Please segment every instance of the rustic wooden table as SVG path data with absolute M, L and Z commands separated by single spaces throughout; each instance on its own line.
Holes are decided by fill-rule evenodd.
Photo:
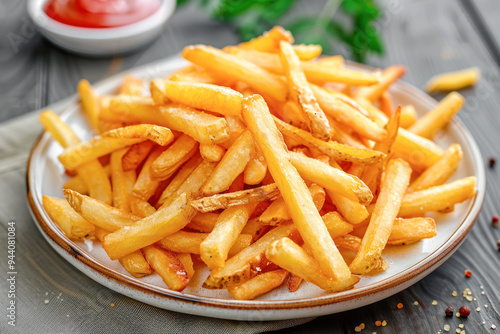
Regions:
M 419 0 L 389 0 L 385 2 L 383 19 L 379 23 L 386 47 L 386 54 L 380 58 L 369 58 L 368 64 L 381 67 L 398 63 L 408 66 L 408 73 L 404 80 L 420 88 L 431 76 L 441 72 L 475 66 L 480 67 L 483 75 L 476 87 L 460 92 L 467 97 L 466 106 L 459 116 L 476 139 L 486 163 L 490 157 L 500 156 L 500 113 L 500 68 L 500 3 L 496 0 Z M 306 324 L 281 331 L 287 333 L 326 332 L 331 333 L 355 333 L 355 327 L 362 323 L 366 326 L 363 333 L 436 333 L 449 323 L 452 333 L 462 323 L 467 333 L 495 333 L 491 326 L 500 326 L 500 254 L 495 243 L 500 237 L 500 229 L 492 227 L 491 216 L 500 213 L 500 190 L 499 167 L 487 170 L 487 194 L 481 214 L 467 239 L 457 252 L 438 269 L 418 283 L 402 292 L 375 304 L 335 315 L 320 317 Z M 77 82 L 83 77 L 94 83 L 115 73 L 176 54 L 186 45 L 200 43 L 221 47 L 239 41 L 232 28 L 211 21 L 195 7 L 187 6 L 177 11 L 158 41 L 136 53 L 121 57 L 98 59 L 83 58 L 62 51 L 41 38 L 34 30 L 27 16 L 24 1 L 3 0 L 0 4 L 0 122 L 46 106 L 74 93 Z M 450 319 L 444 318 L 444 310 L 449 304 L 456 308 L 467 304 L 471 309 L 471 316 L 465 320 L 454 317 Z M 294 7 L 294 13 L 316 14 L 323 7 L 323 1 L 303 2 Z M 468 302 L 462 296 L 462 291 L 470 287 L 475 300 Z M 375 327 L 376 320 L 387 321 L 386 327 Z M 472 277 L 466 279 L 463 272 L 471 269 Z M 89 280 L 78 272 L 76 280 Z M 404 303 L 402 310 L 395 307 L 399 303 Z M 458 291 L 458 297 L 452 297 L 452 291 Z

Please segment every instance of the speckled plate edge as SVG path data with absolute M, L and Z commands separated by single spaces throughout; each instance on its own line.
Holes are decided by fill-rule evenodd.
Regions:
M 474 224 L 483 203 L 486 188 L 484 166 L 480 152 L 472 136 L 462 123 L 453 119 L 452 124 L 461 134 L 473 159 L 472 163 L 477 182 L 477 191 L 469 210 L 456 230 L 447 241 L 421 261 L 402 271 L 379 282 L 356 289 L 323 296 L 291 300 L 262 300 L 246 301 L 228 300 L 199 296 L 173 291 L 150 284 L 107 267 L 86 254 L 80 252 L 72 241 L 66 238 L 60 230 L 53 230 L 49 225 L 50 220 L 41 203 L 41 198 L 32 196 L 36 191 L 35 175 L 32 163 L 42 140 L 49 135 L 42 133 L 35 143 L 28 159 L 27 178 L 27 193 L 29 208 L 38 228 L 49 244 L 64 258 L 79 270 L 95 281 L 121 294 L 157 307 L 184 313 L 227 319 L 250 321 L 280 320 L 323 315 L 349 310 L 373 303 L 399 292 L 417 282 L 437 268 L 455 252 L 463 241 Z M 95 85 L 97 93 L 117 87 L 124 75 L 131 74 L 149 79 L 161 74 L 177 69 L 186 63 L 178 57 L 168 59 L 113 76 Z M 436 101 L 418 89 L 405 83 L 397 82 L 398 89 L 411 93 L 428 105 L 436 105 Z M 77 97 L 73 96 L 57 104 L 57 106 L 72 107 L 79 102 Z M 370 69 L 369 67 L 356 64 L 350 64 L 355 67 Z

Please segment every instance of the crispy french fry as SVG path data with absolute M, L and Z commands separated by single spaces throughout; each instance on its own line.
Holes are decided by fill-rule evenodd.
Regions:
M 200 245 L 207 237 L 210 233 L 202 233 L 192 232 L 180 231 L 165 237 L 160 241 L 162 247 L 169 250 L 179 253 L 185 253 L 200 254 Z M 252 236 L 248 234 L 241 234 L 237 236 L 237 237 L 233 245 L 230 249 L 228 254 L 233 254 L 238 253 L 236 251 L 240 250 L 242 246 L 248 246 L 251 242 Z
M 268 164 L 269 170 L 275 180 L 293 220 L 306 244 L 312 249 L 324 273 L 328 276 L 342 281 L 348 279 L 350 275 L 349 269 L 329 236 L 326 228 L 315 206 L 311 196 L 304 182 L 289 160 L 289 155 L 285 148 L 282 138 L 262 97 L 255 95 L 244 99 L 242 114 L 245 121 L 261 150 Z
M 112 201 L 112 192 L 110 182 L 102 166 L 95 158 L 77 168 L 77 173 L 85 185 L 90 196 L 98 199 L 110 205 Z M 49 110 L 41 112 L 39 119 L 46 130 L 50 132 L 53 137 L 60 143 L 63 148 L 71 147 L 79 144 L 80 140 L 69 126 L 61 120 L 56 114 Z
M 349 126 L 354 131 L 367 138 L 376 141 L 381 141 L 387 136 L 386 131 L 368 118 L 356 110 L 343 99 L 341 99 L 337 96 L 326 90 L 314 85 L 310 85 L 320 106 L 325 113 L 339 123 Z
M 204 197 L 191 201 L 191 206 L 197 210 L 203 212 L 209 212 L 235 206 L 261 202 L 276 199 L 279 195 L 279 190 L 275 183 L 251 189 L 228 193 L 213 195 L 209 197 Z
M 247 281 L 238 286 L 228 287 L 229 292 L 233 298 L 240 300 L 249 300 L 257 298 L 257 297 L 266 293 L 281 285 L 284 282 L 288 275 L 288 272 L 285 270 L 280 269 L 271 271 L 258 275 Z
M 223 266 L 228 257 L 229 250 L 233 245 L 250 217 L 257 204 L 255 202 L 250 204 L 231 207 L 225 210 L 220 214 L 214 227 L 208 236 L 200 245 L 201 258 L 210 269 Z
M 311 60 L 321 55 L 322 51 L 322 46 L 317 44 L 294 44 L 296 45 L 292 45 L 294 51 L 299 58 L 300 60 L 307 61 Z
M 289 152 L 290 160 L 292 164 L 303 178 L 310 181 L 318 184 L 323 187 L 352 200 L 358 201 L 362 204 L 369 204 L 373 198 L 373 196 L 368 187 L 359 179 L 346 173 L 339 169 L 334 168 L 329 165 L 312 158 L 307 157 L 299 153 Z
M 69 180 L 63 185 L 63 189 L 70 189 L 85 195 L 88 195 L 88 188 L 86 184 L 83 179 L 83 178 L 76 176 L 74 177 L 73 177 Z
M 241 43 L 239 45 L 240 48 L 247 49 L 254 49 L 260 51 L 278 53 L 280 45 L 280 41 L 286 41 L 293 44 L 294 40 L 292 34 L 288 31 L 279 26 L 274 26 L 272 29 L 262 35 L 255 38 L 247 42 Z
M 189 253 L 177 253 L 176 255 L 179 260 L 182 264 L 188 276 L 189 280 L 193 277 L 195 272 L 194 265 L 191 254 Z
M 295 229 L 292 223 L 287 223 L 281 225 L 270 231 L 258 240 L 235 255 L 227 260 L 223 268 L 217 268 L 211 271 L 210 275 L 204 283 L 203 285 L 205 288 L 220 289 L 231 286 L 235 286 L 248 280 L 255 275 L 251 268 L 252 264 L 260 263 L 262 257 L 267 248 L 273 241 L 278 240 L 291 234 Z
M 111 177 L 112 182 L 113 198 L 113 206 L 125 211 L 130 211 L 130 198 L 133 186 L 135 182 L 136 178 L 136 174 L 135 170 L 131 170 L 126 172 L 123 169 L 122 159 L 124 155 L 128 150 L 128 148 L 124 148 L 111 153 L 110 164 L 112 172 Z
M 475 195 L 476 192 L 475 187 L 476 177 L 470 176 L 447 184 L 434 186 L 426 189 L 406 194 L 402 202 L 401 207 L 398 215 L 404 217 L 418 216 L 428 212 L 444 210 L 464 201 Z
M 414 106 L 412 105 L 406 105 L 401 108 L 400 125 L 400 127 L 407 129 L 410 127 L 417 121 L 418 117 Z
M 156 212 L 156 209 L 148 202 L 144 200 L 143 199 L 133 195 L 131 195 L 130 198 L 130 211 L 135 215 L 139 216 L 143 218 L 148 216 L 151 215 Z
M 173 81 L 165 81 L 164 86 L 164 94 L 168 100 L 194 108 L 213 112 L 224 115 L 229 115 L 238 116 L 241 112 L 241 103 L 243 98 L 242 94 L 230 88 L 211 84 L 189 82 Z
M 206 161 L 202 161 L 184 181 L 177 189 L 170 194 L 170 189 L 167 193 L 168 186 L 165 190 L 160 197 L 156 205 L 158 206 L 169 203 L 180 195 L 185 192 L 190 192 L 194 198 L 199 195 L 201 188 L 206 181 L 208 177 L 212 173 L 215 168 L 215 163 Z
M 124 115 L 132 117 L 138 122 L 154 124 L 167 127 L 171 129 L 185 133 L 200 143 L 211 144 L 217 144 L 223 142 L 229 138 L 227 123 L 224 118 L 201 112 L 192 108 L 176 104 L 171 104 L 160 106 L 154 104 L 151 98 L 137 97 L 127 97 L 119 99 L 112 99 L 110 108 L 113 113 L 120 117 Z
M 133 276 L 138 278 L 146 276 L 152 273 L 153 271 L 151 267 L 140 250 L 138 250 L 123 257 L 118 259 L 123 268 Z M 96 226 L 95 235 L 101 242 L 105 235 L 109 234 L 110 232 Z
M 253 149 L 254 143 L 252 135 L 249 131 L 245 131 L 234 143 L 227 151 L 224 156 L 218 164 L 213 173 L 209 177 L 202 189 L 202 194 L 205 196 L 209 196 L 227 190 L 231 184 L 236 178 L 239 175 L 243 172 L 250 158 Z
M 254 151 L 250 159 L 245 168 L 243 173 L 244 177 L 244 183 L 250 185 L 256 185 L 262 182 L 262 181 L 266 175 L 267 171 L 267 164 L 262 153 L 257 145 L 254 145 Z
M 269 225 L 273 226 L 292 219 L 290 214 L 282 197 L 280 197 L 273 202 L 258 218 L 261 223 L 265 225 Z M 325 189 L 318 185 L 313 183 L 309 186 L 309 190 L 311 194 L 314 203 L 318 211 L 322 208 L 325 201 Z
M 285 137 L 290 137 L 295 140 L 306 146 L 317 149 L 323 153 L 328 155 L 338 160 L 354 162 L 362 164 L 370 164 L 381 160 L 384 156 L 384 154 L 373 150 L 356 148 L 330 141 L 326 142 L 314 137 L 308 132 L 292 126 L 282 121 L 275 117 L 273 117 L 275 123 L 277 127 Z
M 168 148 L 160 154 L 160 156 L 155 160 L 151 166 L 151 173 L 154 178 L 163 180 L 168 178 L 174 174 L 177 169 L 194 155 L 198 148 L 198 143 L 192 138 L 184 134 L 183 134 Z
M 168 287 L 173 290 L 177 291 L 181 291 L 186 287 L 189 282 L 189 277 L 183 265 L 174 253 L 170 251 L 162 249 L 154 245 L 144 247 L 143 251 L 146 259 L 152 268 L 157 272 Z
M 122 159 L 123 170 L 126 171 L 135 170 L 148 156 L 151 151 L 155 147 L 156 143 L 151 141 L 145 141 L 140 143 L 132 145 L 124 155 Z
M 174 138 L 172 132 L 167 128 L 152 125 L 142 124 L 112 130 L 94 138 L 89 141 L 80 143 L 76 145 L 66 148 L 63 153 L 59 156 L 59 160 L 66 168 L 71 170 L 76 168 L 83 164 L 91 161 L 121 148 L 142 142 L 148 139 L 154 141 L 163 146 L 172 142 Z
M 307 122 L 308 127 L 313 135 L 320 139 L 328 141 L 330 138 L 330 133 L 331 131 L 329 123 L 324 113 L 321 109 L 308 83 L 300 64 L 300 61 L 290 44 L 282 41 L 280 44 L 280 57 L 283 68 L 287 78 L 289 94 L 290 98 L 297 103 Z
M 165 88 L 165 80 L 161 79 L 155 79 L 151 81 L 150 85 L 150 89 L 151 97 L 156 105 L 164 105 L 168 103 L 169 103 L 169 101 L 165 93 L 164 86 Z
M 111 259 L 116 259 L 139 249 L 143 248 L 156 242 L 168 235 L 175 233 L 184 227 L 191 219 L 194 215 L 195 211 L 189 205 L 189 194 L 184 193 L 175 200 L 169 205 L 163 206 L 153 214 L 136 222 L 135 224 L 124 227 L 104 237 L 102 244 L 103 247 Z
M 112 232 L 125 226 L 131 225 L 142 218 L 130 213 L 108 205 L 100 201 L 65 188 L 64 193 L 65 197 L 70 206 L 87 221 L 108 231 Z
M 79 81 L 77 90 L 80 97 L 82 108 L 90 123 L 94 129 L 98 129 L 99 104 L 98 98 L 96 96 L 91 85 L 87 80 L 84 79 Z
M 427 113 L 416 121 L 408 130 L 413 133 L 428 139 L 433 139 L 436 133 L 448 123 L 450 122 L 452 118 L 461 108 L 465 102 L 465 100 L 463 96 L 456 92 L 452 92 L 447 95 L 438 105 L 437 107 Z
M 430 187 L 444 184 L 451 176 L 455 171 L 462 157 L 462 152 L 460 144 L 452 144 L 444 153 L 441 159 L 427 169 L 416 179 L 410 184 L 409 189 L 412 191 L 417 191 L 429 188 Z
M 224 155 L 226 151 L 220 146 L 215 144 L 211 145 L 204 144 L 200 144 L 199 150 L 202 157 L 206 160 L 212 162 L 217 162 L 221 160 Z
M 469 87 L 475 85 L 478 80 L 480 76 L 480 72 L 479 68 L 474 67 L 459 71 L 443 73 L 432 78 L 430 80 L 426 85 L 425 90 L 428 92 L 432 92 L 441 91 L 446 92 L 458 90 Z
M 287 91 L 286 86 L 283 80 L 252 63 L 236 56 L 223 52 L 224 51 L 208 46 L 198 45 L 186 47 L 182 52 L 182 56 L 186 59 L 208 71 L 216 73 L 221 77 L 232 78 L 247 83 L 253 89 L 265 96 L 268 96 L 276 100 L 284 102 L 287 96 Z
M 165 148 L 161 146 L 157 146 L 150 154 L 146 160 L 140 172 L 132 189 L 132 194 L 142 199 L 147 201 L 155 192 L 160 182 L 159 178 L 155 180 L 151 174 L 151 166 L 157 158 L 161 155 Z
M 118 94 L 122 94 L 134 96 L 142 96 L 144 95 L 145 87 L 145 83 L 143 79 L 138 78 L 128 75 L 123 79 L 123 81 L 120 87 L 119 86 Z
M 284 237 L 269 245 L 265 253 L 265 254 L 268 259 L 282 268 L 328 291 L 339 291 L 346 290 L 353 287 L 359 280 L 359 278 L 353 275 L 349 275 L 346 279 L 339 281 L 332 280 L 323 274 L 321 269 L 313 257 L 306 252 L 289 238 Z
M 381 190 L 373 211 L 367 231 L 363 239 L 358 253 L 349 267 L 353 273 L 360 274 L 367 273 L 376 268 L 381 256 L 382 251 L 386 245 L 392 226 L 400 208 L 405 193 L 409 183 L 412 170 L 403 160 L 397 159 L 391 159 L 387 164 L 385 172 L 381 184 Z
M 58 225 L 68 238 L 73 239 L 82 239 L 93 235 L 95 229 L 94 225 L 90 223 L 73 210 L 66 200 L 43 195 L 43 207 L 53 221 Z
M 208 212 L 206 213 L 198 212 L 193 218 L 189 224 L 185 227 L 191 228 L 190 229 L 202 232 L 211 232 L 217 221 L 219 214 L 217 213 Z
M 401 77 L 406 73 L 406 67 L 399 65 L 394 65 L 385 69 L 382 73 L 382 75 L 379 83 L 375 85 L 368 87 L 361 87 L 356 90 L 353 97 L 358 98 L 363 97 L 367 99 L 372 102 L 376 101 L 382 93 L 386 91 L 390 85 Z

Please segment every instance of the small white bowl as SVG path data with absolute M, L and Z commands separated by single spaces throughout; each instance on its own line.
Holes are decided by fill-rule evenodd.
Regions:
M 35 25 L 38 29 L 45 37 L 58 46 L 69 51 L 89 56 L 106 56 L 125 53 L 136 49 L 149 43 L 161 33 L 164 25 L 173 13 L 176 6 L 176 0 L 160 0 L 161 4 L 158 10 L 150 16 L 140 21 L 124 26 L 109 28 L 90 28 L 76 27 L 64 24 L 54 20 L 47 15 L 44 10 L 44 6 L 47 0 L 28 0 L 28 12 Z

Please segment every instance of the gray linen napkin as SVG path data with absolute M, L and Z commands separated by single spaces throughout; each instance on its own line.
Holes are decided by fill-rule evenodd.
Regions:
M 0 270 L 3 277 L 0 281 L 0 302 L 2 315 L 0 319 L 0 333 L 180 333 L 255 333 L 292 327 L 312 320 L 312 318 L 269 322 L 248 322 L 224 320 L 183 314 L 164 310 L 144 304 L 114 292 L 95 282 L 80 272 L 58 255 L 48 244 L 38 230 L 30 215 L 26 200 L 26 186 L 25 182 L 26 165 L 31 147 L 43 128 L 38 123 L 38 112 L 33 112 L 0 125 L 0 243 L 1 247 Z M 15 289 L 15 298 L 8 297 L 12 281 L 7 281 L 9 269 L 8 264 L 7 239 L 9 222 L 15 222 Z M 15 300 L 15 327 L 8 324 L 9 304 L 11 300 Z M 74 96 L 50 107 L 56 112 L 60 112 L 69 104 L 75 101 Z

